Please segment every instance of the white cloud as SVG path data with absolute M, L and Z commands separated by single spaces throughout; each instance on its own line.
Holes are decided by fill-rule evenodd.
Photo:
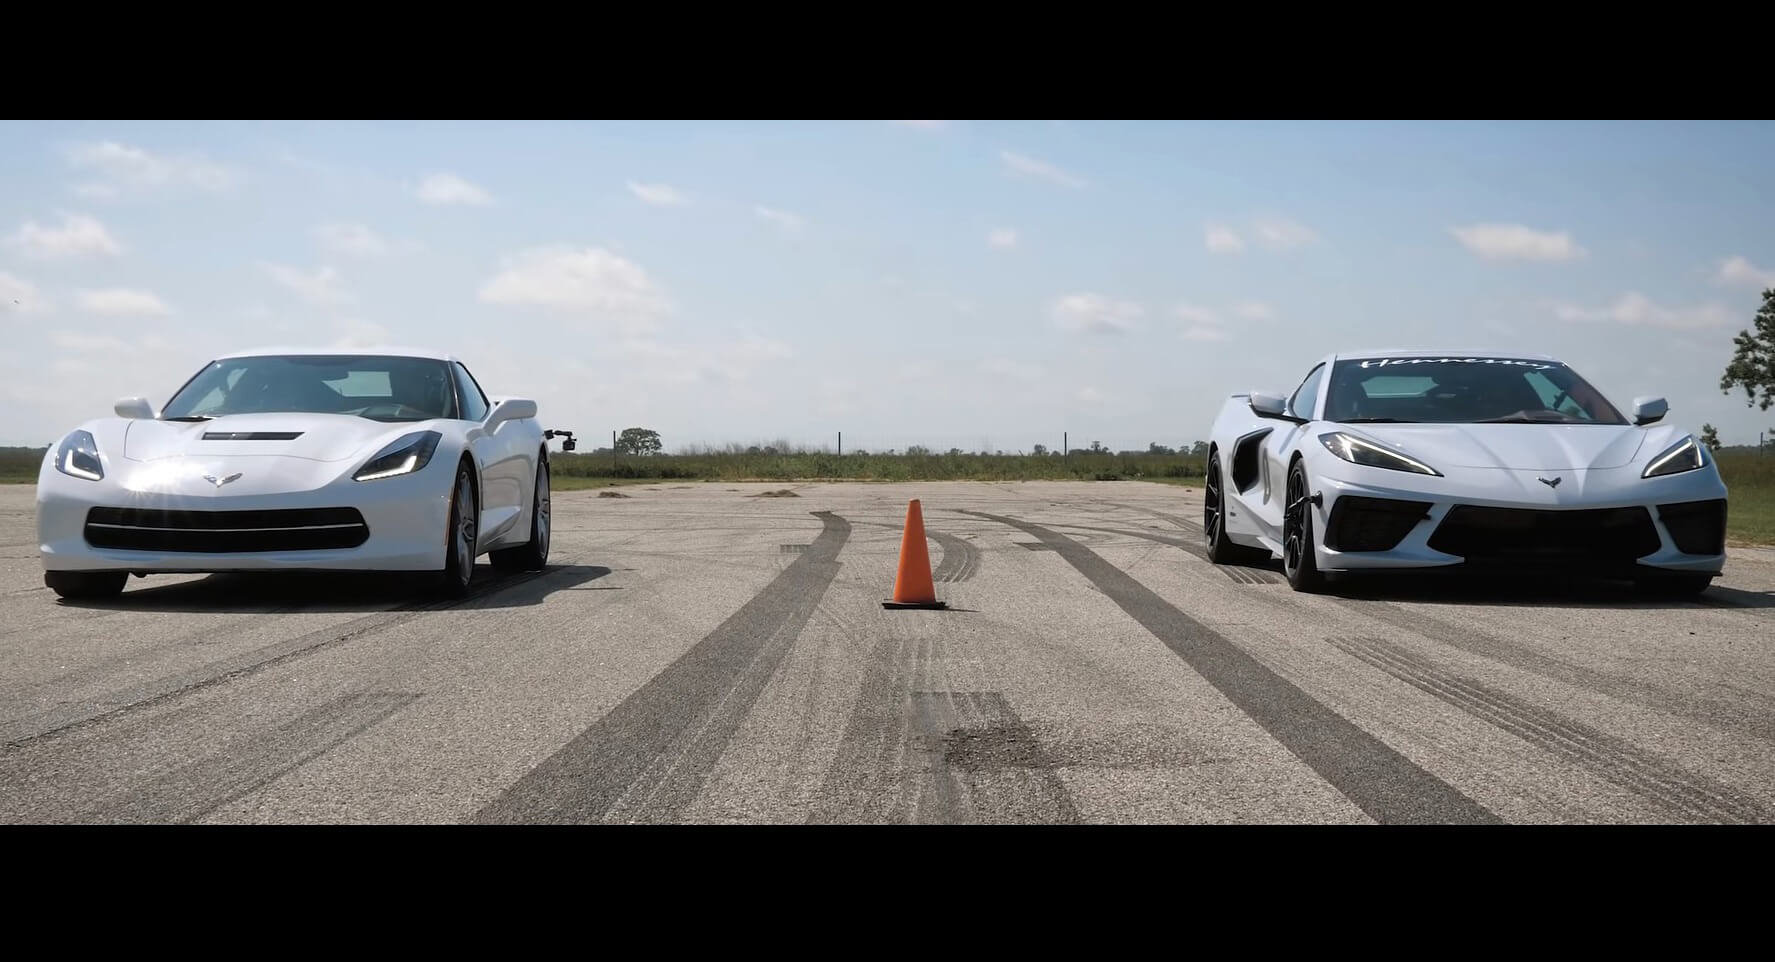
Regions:
M 987 242 L 990 247 L 1003 249 L 1014 248 L 1018 242 L 1018 235 L 1015 230 L 1008 228 L 998 228 L 988 233 Z
M 423 179 L 416 191 L 417 198 L 426 203 L 437 205 L 465 205 L 484 206 L 492 203 L 492 197 L 487 191 L 463 178 L 451 173 L 432 173 Z
M 382 325 L 358 319 L 340 318 L 334 320 L 332 325 L 336 335 L 328 347 L 334 349 L 351 349 L 381 346 L 390 344 L 392 339 L 389 330 Z
M 1234 305 L 1233 312 L 1244 319 L 1260 321 L 1274 319 L 1275 315 L 1274 310 L 1268 305 L 1262 302 L 1252 301 L 1243 301 Z
M 62 348 L 81 353 L 98 353 L 103 352 L 126 353 L 132 349 L 128 343 L 117 337 L 106 335 L 90 335 L 67 332 L 57 332 L 51 335 L 52 342 Z
M 121 253 L 122 248 L 100 221 L 89 216 L 64 212 L 60 227 L 45 227 L 29 219 L 7 241 L 8 245 L 23 250 L 26 254 L 37 257 L 65 257 L 97 254 L 114 255 Z
M 801 216 L 785 211 L 775 209 L 762 205 L 755 205 L 755 211 L 758 216 L 772 222 L 789 231 L 799 230 L 805 222 Z
M 613 323 L 631 332 L 651 329 L 656 318 L 670 310 L 670 305 L 642 267 L 603 248 L 580 248 L 558 245 L 530 249 L 502 258 L 501 271 L 483 285 L 478 297 L 486 303 L 536 306 Z
M 344 255 L 365 257 L 386 255 L 391 252 L 391 244 L 367 226 L 359 224 L 335 223 L 318 226 L 314 230 L 315 236 L 323 248 L 333 253 Z
M 895 120 L 890 123 L 902 126 L 927 131 L 937 131 L 945 129 L 950 121 L 940 120 Z
M 1137 302 L 1119 301 L 1094 293 L 1079 293 L 1061 297 L 1053 303 L 1052 313 L 1058 326 L 1064 330 L 1079 332 L 1116 334 L 1125 333 L 1135 328 L 1137 320 L 1145 311 Z
M 986 373 L 1026 380 L 1035 380 L 1044 376 L 1045 370 L 1041 365 L 1031 362 L 1017 361 L 1005 358 L 991 358 L 982 361 L 981 368 Z
M 1101 403 L 1104 399 L 1104 395 L 1093 387 L 1088 386 L 1078 391 L 1075 396 L 1078 401 L 1086 403 Z
M 112 197 L 125 188 L 147 191 L 165 188 L 190 187 L 213 192 L 227 190 L 242 180 L 239 173 L 225 166 L 211 162 L 200 155 L 178 155 L 156 154 L 140 148 L 109 141 L 77 144 L 68 151 L 67 157 L 71 165 L 77 168 L 96 171 L 104 181 L 77 186 L 76 191 L 87 197 Z
M 1261 248 L 1272 251 L 1284 251 L 1310 244 L 1318 239 L 1317 234 L 1309 228 L 1293 220 L 1275 216 L 1255 217 L 1243 232 L 1224 223 L 1212 222 L 1204 225 L 1204 239 L 1207 250 L 1212 253 L 1241 253 L 1247 248 L 1247 240 Z
M 93 313 L 109 315 L 151 315 L 162 316 L 172 314 L 170 308 L 155 295 L 146 291 L 123 289 L 111 289 L 96 291 L 79 291 L 75 302 L 81 310 Z
M 1221 324 L 1222 320 L 1219 314 L 1211 309 L 1186 303 L 1182 303 L 1176 308 L 1175 313 L 1180 319 L 1190 323 L 1205 324 Z
M 612 345 L 612 353 L 622 360 L 628 377 L 650 384 L 734 383 L 747 381 L 761 368 L 773 362 L 792 358 L 795 354 L 786 343 L 752 335 L 737 340 L 699 344 L 673 344 L 645 338 L 631 338 Z
M 0 272 L 0 312 L 26 313 L 52 310 L 53 304 L 42 295 L 30 281 L 5 272 Z
M 1517 259 L 1541 261 L 1564 261 L 1583 257 L 1588 253 L 1575 243 L 1569 233 L 1540 231 L 1523 225 L 1490 223 L 1450 229 L 1450 233 L 1472 253 L 1488 259 Z
M 1673 308 L 1660 305 L 1639 292 L 1628 292 L 1606 308 L 1590 309 L 1567 303 L 1553 304 L 1554 315 L 1562 320 L 1575 323 L 1609 322 L 1630 326 L 1641 326 L 1675 330 L 1688 330 L 1731 325 L 1737 317 L 1725 306 L 1715 303 Z
M 341 277 L 335 269 L 329 266 L 323 267 L 311 274 L 294 267 L 267 263 L 262 265 L 272 278 L 308 302 L 319 305 L 336 305 L 350 302 L 354 297 L 341 286 Z
M 1271 250 L 1279 251 L 1291 249 L 1311 243 L 1317 239 L 1316 233 L 1302 224 L 1285 218 L 1275 217 L 1261 217 L 1254 221 L 1252 230 L 1259 245 Z
M 1019 174 L 1040 179 L 1071 188 L 1082 188 L 1087 186 L 1087 182 L 1078 177 L 1051 164 L 1029 157 L 1009 151 L 1001 151 L 1001 158 L 1010 170 Z
M 1176 317 L 1190 325 L 1181 332 L 1182 339 L 1198 341 L 1223 341 L 1229 339 L 1223 320 L 1219 313 L 1211 309 L 1185 303 L 1179 305 L 1175 310 Z
M 1244 250 L 1245 244 L 1238 234 L 1230 228 L 1219 224 L 1210 224 L 1205 226 L 1205 243 L 1208 250 L 1213 253 L 1238 253 Z
M 663 184 L 645 184 L 629 181 L 627 185 L 630 191 L 639 199 L 649 204 L 659 206 L 681 206 L 689 203 L 689 198 L 671 186 Z
M 1738 285 L 1760 289 L 1775 287 L 1775 269 L 1762 269 L 1755 266 L 1744 256 L 1734 256 L 1722 262 L 1715 277 L 1717 283 Z

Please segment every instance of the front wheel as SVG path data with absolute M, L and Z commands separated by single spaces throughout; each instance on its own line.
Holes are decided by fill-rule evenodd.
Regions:
M 438 593 L 448 598 L 459 598 L 466 595 L 473 579 L 477 544 L 479 509 L 472 476 L 467 464 L 459 464 L 445 534 L 447 548 L 443 568 L 433 574 L 433 584 Z
M 121 593 L 128 579 L 128 572 L 44 571 L 44 584 L 60 597 L 68 599 L 97 599 L 111 597 Z
M 549 464 L 545 456 L 537 464 L 529 542 L 513 548 L 496 550 L 490 553 L 490 559 L 496 568 L 506 571 L 542 570 L 546 567 L 550 545 L 551 510 Z
M 1311 494 L 1303 461 L 1296 460 L 1288 474 L 1283 528 L 1284 542 L 1284 571 L 1292 589 L 1303 592 L 1318 592 L 1324 590 L 1325 578 L 1317 568 L 1314 547 Z

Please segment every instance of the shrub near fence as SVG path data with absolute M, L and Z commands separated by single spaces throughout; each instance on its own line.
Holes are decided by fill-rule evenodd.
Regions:
M 552 470 L 561 476 L 580 477 L 740 481 L 749 480 L 815 480 L 826 479 L 898 481 L 941 480 L 1125 480 L 1148 478 L 1200 478 L 1204 472 L 1203 460 L 1185 455 L 1133 455 L 1077 453 L 1067 456 L 953 454 L 849 454 L 842 456 L 825 452 L 762 453 L 728 452 L 647 456 L 553 453 Z

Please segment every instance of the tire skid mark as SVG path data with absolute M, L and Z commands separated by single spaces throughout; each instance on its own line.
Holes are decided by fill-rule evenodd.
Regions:
M 978 572 L 982 559 L 982 553 L 977 546 L 960 537 L 933 530 L 927 521 L 926 532 L 927 539 L 936 541 L 943 549 L 942 560 L 932 573 L 933 581 L 939 583 L 960 583 L 971 579 Z M 903 531 L 904 525 L 894 525 L 877 522 L 855 522 L 861 525 Z
M 1363 617 L 1422 636 L 1427 639 L 1572 686 L 1695 721 L 1714 729 L 1747 733 L 1775 742 L 1775 701 L 1761 695 L 1752 696 L 1761 706 L 1755 707 L 1682 694 L 1657 685 L 1554 658 L 1533 647 L 1386 602 L 1333 597 L 1335 603 Z
M 1068 524 L 1055 524 L 1053 527 L 1084 530 L 1114 534 L 1146 540 L 1179 548 L 1219 571 L 1235 583 L 1250 585 L 1267 585 L 1280 584 L 1282 579 L 1268 570 L 1235 565 L 1216 565 L 1209 561 L 1206 548 L 1194 540 L 1146 531 L 1107 528 Z
M 371 728 L 420 698 L 420 694 L 359 692 L 331 700 L 271 730 L 251 737 L 243 744 L 231 745 L 225 752 L 181 766 L 124 795 L 87 806 L 68 820 L 78 822 L 173 824 L 190 823 L 253 792 L 272 781 L 312 761 Z
M 84 707 L 59 709 L 38 713 L 0 726 L 0 752 L 12 752 L 35 740 L 53 737 L 200 690 L 241 678 L 336 645 L 384 631 L 433 611 L 473 607 L 474 601 L 573 569 L 561 567 L 507 577 L 474 586 L 467 598 L 433 602 L 378 612 L 304 634 L 291 639 L 126 689 L 110 696 L 108 704 L 95 710 Z
M 1184 516 L 1160 511 L 1151 508 L 1130 504 L 1110 502 L 1105 503 L 1167 521 L 1183 529 L 1199 533 L 1204 529 L 1201 522 Z
M 1676 814 L 1701 821 L 1761 824 L 1775 823 L 1775 812 L 1734 790 L 1642 750 L 1628 742 L 1529 703 L 1477 681 L 1441 669 L 1402 648 L 1374 637 L 1328 639 L 1335 647 L 1401 681 L 1584 768 Z
M 852 524 L 835 514 L 819 510 L 822 533 L 757 595 L 671 664 L 485 806 L 470 820 L 477 823 L 576 824 L 604 821 L 672 822 L 694 801 L 733 736 L 803 629 L 838 571 L 838 554 L 850 536 Z
M 1176 608 L 1108 561 L 1064 535 L 1022 520 L 979 512 L 968 513 L 1019 529 L 1048 543 L 1086 579 L 1181 658 L 1194 671 L 1292 753 L 1374 819 L 1381 823 L 1498 824 L 1501 818 L 1268 668 L 1244 649 Z
M 981 552 L 977 547 L 961 537 L 931 530 L 927 527 L 927 537 L 936 540 L 943 548 L 943 559 L 933 574 L 933 580 L 940 583 L 959 583 L 971 579 L 978 570 L 981 559 Z
M 999 692 L 957 691 L 941 639 L 906 639 L 890 628 L 871 651 L 858 699 L 807 822 L 823 824 L 1076 824 L 1081 820 L 1075 804 L 1054 770 L 1057 762 L 1039 746 L 1033 732 Z

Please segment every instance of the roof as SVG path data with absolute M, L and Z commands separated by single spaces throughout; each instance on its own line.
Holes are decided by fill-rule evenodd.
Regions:
M 421 358 L 445 361 L 460 361 L 456 355 L 434 349 L 391 346 L 359 347 L 306 347 L 278 346 L 243 350 L 220 355 L 217 359 L 279 355 L 310 356 L 392 356 Z
M 1382 350 L 1338 351 L 1334 356 L 1338 359 L 1370 359 L 1394 357 L 1403 358 L 1447 358 L 1454 359 L 1477 358 L 1498 358 L 1543 361 L 1564 364 L 1559 358 L 1533 352 L 1489 350 L 1451 350 L 1443 348 L 1397 348 Z

